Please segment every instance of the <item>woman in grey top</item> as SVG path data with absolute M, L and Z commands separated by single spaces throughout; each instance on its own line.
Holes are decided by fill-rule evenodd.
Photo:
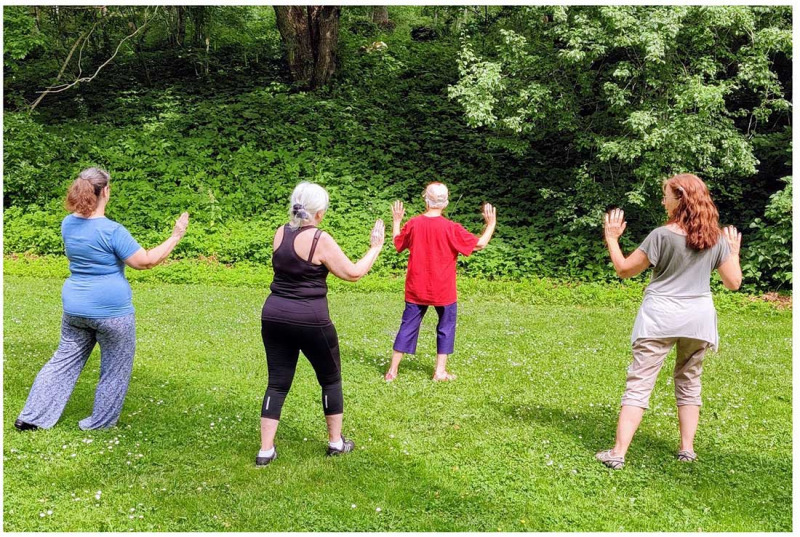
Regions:
M 726 288 L 737 291 L 741 283 L 742 275 L 739 262 L 741 235 L 733 225 L 720 230 L 718 212 L 703 181 L 691 174 L 679 174 L 664 182 L 662 203 L 668 214 L 667 224 L 651 232 L 639 247 L 627 259 L 621 251 L 617 241 L 626 228 L 622 210 L 616 209 L 606 214 L 604 232 L 610 256 L 618 276 L 624 278 L 636 276 L 652 265 L 653 273 L 634 324 L 632 336 L 633 362 L 628 370 L 614 448 L 597 453 L 596 458 L 611 469 L 623 468 L 625 455 L 649 402 L 649 398 L 665 358 L 673 346 L 677 347 L 676 363 L 673 374 L 680 430 L 680 447 L 676 457 L 681 461 L 691 462 L 696 459 L 693 443 L 699 419 L 702 363 L 706 349 L 718 347 L 717 318 L 710 290 L 710 275 L 716 268 Z

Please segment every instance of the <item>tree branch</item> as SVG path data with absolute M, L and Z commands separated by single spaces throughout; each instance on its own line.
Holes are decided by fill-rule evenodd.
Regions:
M 136 35 L 149 24 L 150 19 L 146 17 L 144 23 L 140 26 L 131 34 L 122 39 L 117 46 L 112 56 L 97 68 L 97 70 L 90 77 L 80 77 L 81 70 L 79 65 L 79 77 L 71 83 L 48 87 L 44 90 L 37 93 L 41 93 L 40 97 L 35 101 L 31 107 L 32 112 L 36 107 L 47 94 L 54 93 L 59 93 L 67 90 L 82 82 L 90 82 L 99 74 L 101 70 L 111 62 L 115 58 L 123 44 Z M 74 51 L 81 39 L 86 38 L 86 40 L 97 24 L 96 22 L 93 27 L 79 38 L 74 45 L 57 78 L 57 81 L 61 77 Z
M 57 76 L 56 81 L 60 80 L 66 68 L 70 61 L 72 56 L 78 45 L 88 34 L 88 32 L 86 32 L 79 36 L 73 45 Z M 43 92 L 34 102 L 31 106 L 30 111 L 33 111 L 38 105 L 47 93 L 48 92 Z

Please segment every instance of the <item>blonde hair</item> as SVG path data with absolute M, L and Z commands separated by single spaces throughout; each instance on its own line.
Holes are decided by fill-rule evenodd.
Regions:
M 329 202 L 329 196 L 326 190 L 319 185 L 308 182 L 302 182 L 295 187 L 290 198 L 289 211 L 289 224 L 291 229 L 295 230 L 313 220 L 314 216 L 317 212 L 327 210 Z
M 443 183 L 437 182 L 433 182 L 427 186 L 424 192 L 424 197 L 427 207 L 434 209 L 445 209 L 449 203 L 448 197 L 449 193 L 447 188 Z

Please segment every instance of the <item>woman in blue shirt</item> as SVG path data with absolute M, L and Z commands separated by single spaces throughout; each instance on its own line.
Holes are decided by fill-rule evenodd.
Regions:
M 135 347 L 135 326 L 131 290 L 124 273 L 125 265 L 139 270 L 152 268 L 167 258 L 185 233 L 188 225 L 188 213 L 183 213 L 177 221 L 170 238 L 160 245 L 148 251 L 141 247 L 123 226 L 105 217 L 105 210 L 110 194 L 109 173 L 97 168 L 90 168 L 81 172 L 68 191 L 65 206 L 71 213 L 62 221 L 62 233 L 71 274 L 62 287 L 63 313 L 60 344 L 50 361 L 45 364 L 35 379 L 24 408 L 14 424 L 20 430 L 51 428 L 59 419 L 83 368 L 96 343 L 100 345 L 101 355 L 100 376 L 96 391 L 92 415 L 78 422 L 82 430 L 103 428 L 115 425 L 121 413 L 132 370 Z

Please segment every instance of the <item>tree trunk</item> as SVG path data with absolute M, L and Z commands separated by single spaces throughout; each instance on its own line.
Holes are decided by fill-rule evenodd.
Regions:
M 307 7 L 302 6 L 274 6 L 278 29 L 286 48 L 288 64 L 294 81 L 304 86 L 309 86 L 313 76 L 314 66 L 314 55 L 312 49 Z
M 202 47 L 207 36 L 206 28 L 209 20 L 209 6 L 193 6 L 189 7 L 185 7 L 192 21 L 194 30 L 193 29 L 192 44 L 196 47 Z
M 389 21 L 388 10 L 388 6 L 373 6 L 372 18 L 372 22 L 379 24 L 386 23 Z
M 314 76 L 311 88 L 315 89 L 324 86 L 333 75 L 336 68 L 339 22 L 341 7 L 337 6 L 322 6 L 308 8 L 312 13 L 309 17 L 312 21 L 312 45 L 315 51 L 315 63 Z
M 340 6 L 274 6 L 278 28 L 286 48 L 289 67 L 293 78 L 301 87 L 312 90 L 323 86 L 335 72 L 340 10 Z
M 177 20 L 176 25 L 176 42 L 178 46 L 183 46 L 185 39 L 185 33 L 186 28 L 185 13 L 186 8 L 183 6 L 176 6 L 176 16 Z

